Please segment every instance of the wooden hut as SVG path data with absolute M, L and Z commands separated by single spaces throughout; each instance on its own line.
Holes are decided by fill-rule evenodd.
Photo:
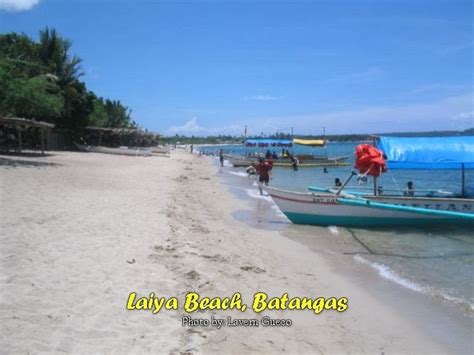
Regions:
M 11 117 L 0 117 L 0 126 L 4 127 L 15 128 L 17 135 L 16 141 L 17 145 L 17 152 L 21 154 L 22 148 L 22 130 L 26 128 L 34 127 L 39 129 L 40 134 L 41 148 L 41 152 L 44 156 L 45 144 L 45 133 L 47 133 L 47 130 L 54 128 L 54 124 L 49 123 L 30 119 Z
M 141 129 L 133 128 L 121 128 L 99 127 L 94 127 L 88 126 L 84 128 L 85 133 L 84 135 L 85 141 L 89 144 L 96 144 L 100 146 L 110 146 L 115 147 L 124 145 L 129 146 L 149 146 L 158 144 L 159 135 Z

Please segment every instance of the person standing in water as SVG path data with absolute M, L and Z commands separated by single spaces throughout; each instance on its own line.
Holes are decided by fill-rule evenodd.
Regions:
M 291 161 L 292 161 L 291 165 L 294 171 L 297 171 L 298 169 L 299 162 L 297 158 L 293 156 L 291 156 Z
M 257 172 L 259 177 L 258 180 L 258 186 L 260 193 L 260 195 L 263 195 L 262 183 L 266 185 L 264 186 L 268 186 L 270 178 L 270 173 L 272 169 L 272 165 L 268 163 L 262 158 L 261 159 L 260 157 L 259 162 L 256 166 L 254 166 Z
M 224 159 L 223 152 L 222 148 L 219 152 L 219 159 L 221 167 L 225 166 L 224 165 Z

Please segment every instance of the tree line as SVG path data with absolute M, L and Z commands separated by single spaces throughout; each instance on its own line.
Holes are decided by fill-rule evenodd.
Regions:
M 81 69 L 82 59 L 71 52 L 71 41 L 63 37 L 54 29 L 46 28 L 39 32 L 39 39 L 35 40 L 24 34 L 10 33 L 0 35 L 0 116 L 20 117 L 53 123 L 59 128 L 73 135 L 83 127 L 88 126 L 123 128 L 136 128 L 137 124 L 132 119 L 130 109 L 117 100 L 104 99 L 86 87 L 85 83 L 79 79 L 84 75 Z

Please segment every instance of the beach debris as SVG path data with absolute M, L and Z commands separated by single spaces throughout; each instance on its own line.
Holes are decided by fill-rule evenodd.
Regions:
M 137 261 L 134 259 L 130 260 L 126 260 L 126 262 L 130 264 L 133 264 Z
M 224 257 L 218 254 L 212 256 L 210 255 L 199 255 L 202 257 L 208 259 L 212 261 L 219 262 L 227 262 L 227 259 Z
M 208 234 L 211 232 L 207 228 L 198 224 L 192 224 L 191 229 L 192 232 L 202 233 L 204 234 Z
M 258 274 L 267 272 L 263 269 L 256 266 L 243 266 L 239 268 L 244 271 L 250 271 Z
M 194 270 L 192 270 L 184 274 L 185 277 L 189 279 L 196 280 L 194 279 L 198 279 L 200 278 L 200 274 Z

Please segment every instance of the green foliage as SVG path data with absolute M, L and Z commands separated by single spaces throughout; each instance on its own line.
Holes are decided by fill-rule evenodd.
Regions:
M 105 110 L 107 114 L 107 127 L 122 128 L 129 127 L 131 119 L 131 110 L 127 107 L 122 105 L 120 101 L 116 101 L 106 100 L 105 103 Z
M 47 26 L 45 30 L 40 31 L 40 40 L 38 44 L 38 56 L 41 62 L 50 72 L 59 78 L 58 82 L 61 87 L 66 87 L 73 84 L 83 74 L 80 68 L 81 59 L 75 55 L 71 57 L 69 51 L 72 43 L 68 40 L 61 37 L 55 29 L 50 30 Z
M 56 118 L 60 116 L 64 103 L 63 99 L 56 84 L 49 81 L 46 77 L 42 75 L 30 78 L 12 77 L 8 71 L 8 65 L 3 65 L 0 60 L 0 114 L 48 121 L 52 121 Z
M 107 100 L 98 97 L 86 88 L 86 84 L 78 79 L 83 75 L 80 65 L 82 61 L 79 57 L 70 53 L 71 42 L 60 35 L 53 29 L 46 28 L 39 33 L 39 41 L 35 41 L 24 34 L 10 33 L 0 35 L 0 115 L 22 117 L 52 122 L 61 128 L 67 128 L 74 138 L 84 126 L 117 127 L 136 127 L 135 123 L 131 117 L 131 110 L 119 101 Z
M 97 99 L 99 98 L 94 97 L 93 102 L 93 109 L 89 117 L 89 120 L 88 124 L 89 126 L 102 127 L 107 127 L 108 120 L 108 116 L 104 105 L 102 99 Z

